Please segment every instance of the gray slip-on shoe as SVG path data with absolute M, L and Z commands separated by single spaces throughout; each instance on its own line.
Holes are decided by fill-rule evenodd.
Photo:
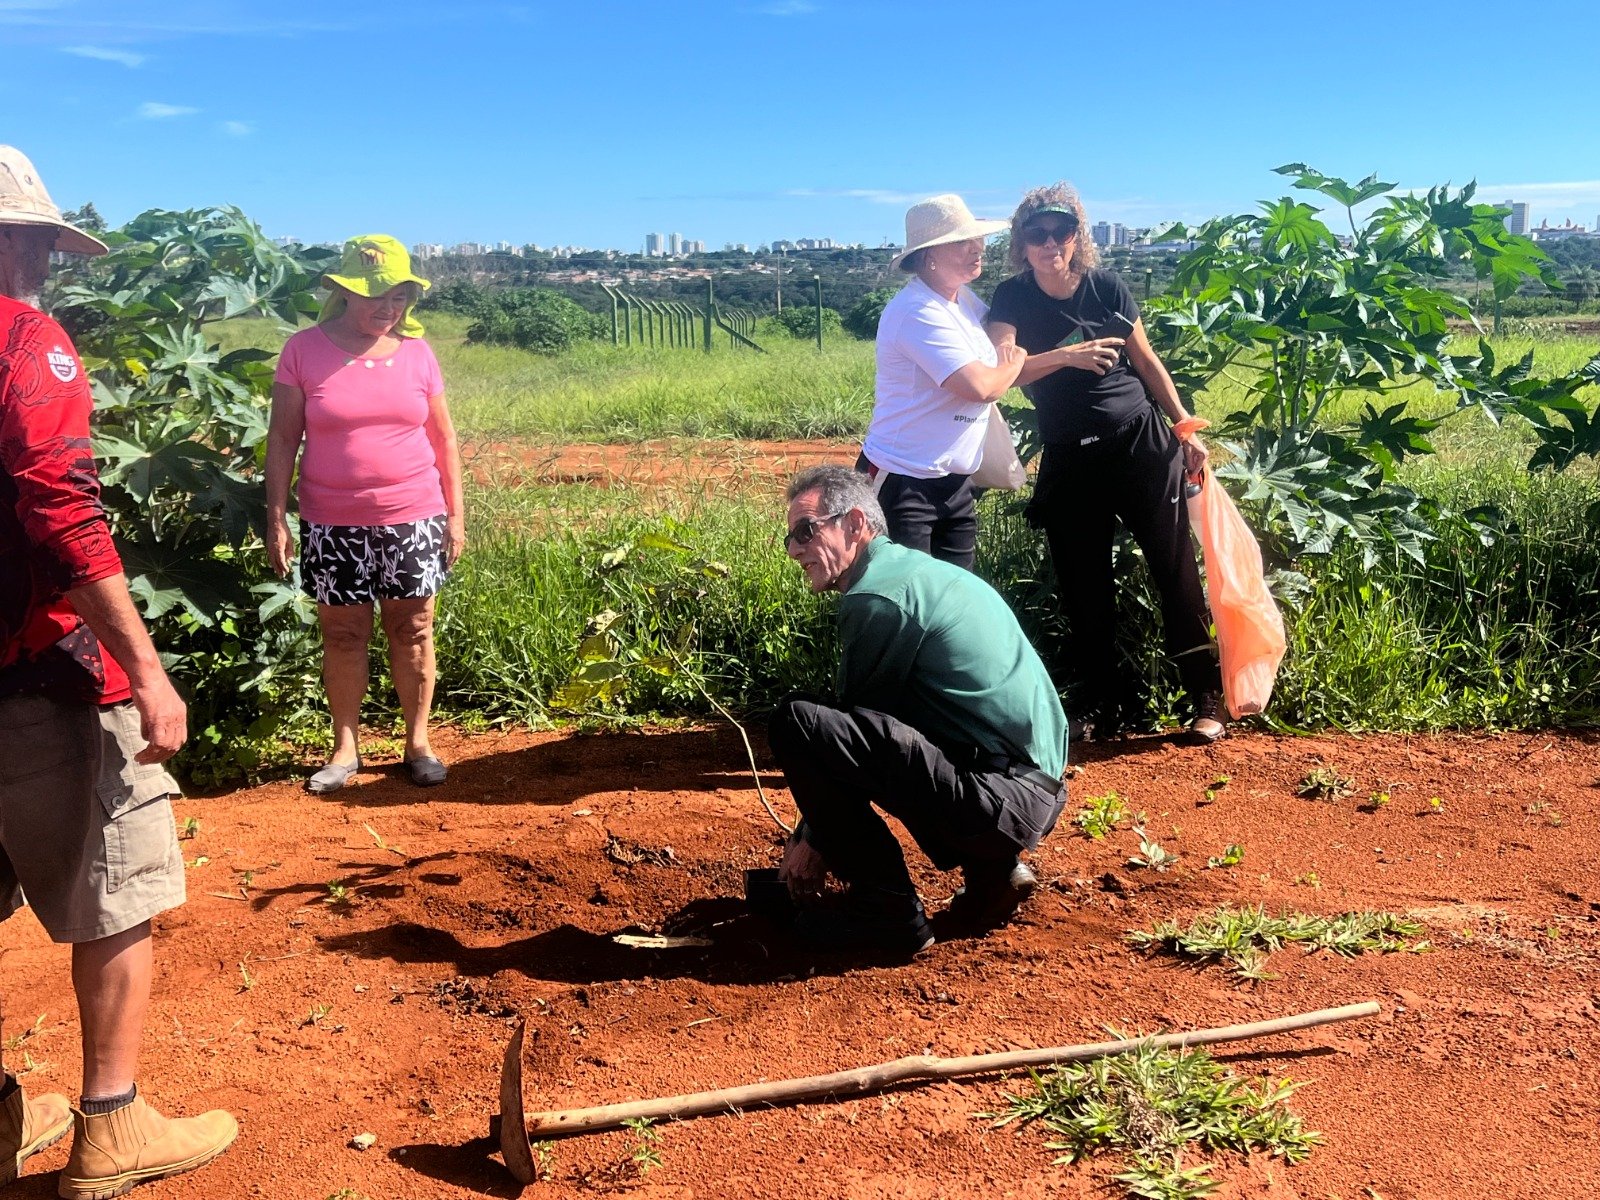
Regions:
M 430 755 L 418 758 L 405 760 L 405 766 L 412 784 L 421 787 L 437 786 L 444 783 L 447 777 L 447 767 L 437 758 Z
M 359 759 L 353 764 L 329 763 L 309 777 L 305 785 L 307 791 L 314 794 L 325 794 L 337 791 L 345 787 L 360 770 L 361 764 Z

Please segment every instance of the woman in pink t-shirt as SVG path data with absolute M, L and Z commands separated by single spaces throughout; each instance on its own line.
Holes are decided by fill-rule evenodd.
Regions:
M 293 334 L 284 347 L 275 376 L 266 464 L 269 557 L 279 576 L 288 576 L 295 548 L 287 517 L 290 483 L 299 457 L 300 566 L 303 589 L 316 600 L 324 641 L 324 678 L 335 738 L 329 762 L 307 780 L 307 789 L 319 794 L 341 789 L 359 769 L 359 709 L 368 685 L 368 651 L 376 604 L 388 639 L 391 669 L 406 721 L 405 765 L 412 782 L 424 787 L 445 782 L 446 768 L 430 748 L 428 723 L 435 677 L 433 634 L 434 598 L 466 543 L 460 460 L 439 367 L 411 311 L 427 282 L 411 273 L 409 256 L 398 240 L 369 234 L 347 242 L 338 272 L 323 276 L 330 293 L 317 325 Z

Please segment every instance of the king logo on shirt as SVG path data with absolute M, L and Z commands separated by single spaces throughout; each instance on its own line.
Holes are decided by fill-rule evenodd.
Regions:
M 53 374 L 63 383 L 70 383 L 77 377 L 79 368 L 78 359 L 58 345 L 46 355 L 46 359 Z

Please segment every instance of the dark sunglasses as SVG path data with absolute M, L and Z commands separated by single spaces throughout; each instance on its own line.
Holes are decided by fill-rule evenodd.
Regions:
M 1077 221 L 1062 221 L 1058 223 L 1029 224 L 1022 231 L 1022 239 L 1028 246 L 1041 247 L 1053 240 L 1059 244 L 1063 244 L 1077 233 L 1079 227 Z
M 804 518 L 788 531 L 784 540 L 786 550 L 794 546 L 803 546 L 811 542 L 826 523 L 837 520 L 847 514 L 843 513 L 837 513 L 818 518 Z

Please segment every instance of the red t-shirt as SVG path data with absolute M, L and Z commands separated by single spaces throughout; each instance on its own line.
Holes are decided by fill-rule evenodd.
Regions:
M 90 444 L 91 391 L 81 362 L 67 334 L 55 321 L 22 302 L 0 294 L 0 696 L 40 692 L 63 700 L 110 704 L 130 697 L 128 677 L 64 598 L 66 591 L 122 572 L 99 496 L 99 482 Z

